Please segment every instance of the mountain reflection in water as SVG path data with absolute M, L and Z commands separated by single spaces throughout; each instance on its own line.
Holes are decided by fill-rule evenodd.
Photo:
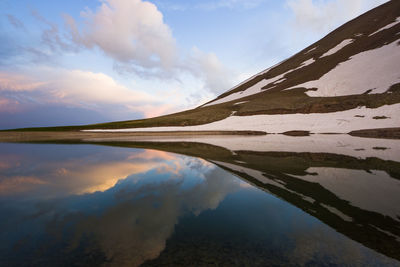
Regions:
M 364 139 L 344 136 L 316 137 L 235 137 L 230 138 L 212 137 L 142 141 L 126 139 L 112 140 L 85 140 L 80 144 L 0 144 L 0 266 L 49 265 L 56 266 L 85 265 L 135 266 L 142 265 L 251 265 L 379 265 L 398 266 L 400 258 L 400 142 L 391 140 Z

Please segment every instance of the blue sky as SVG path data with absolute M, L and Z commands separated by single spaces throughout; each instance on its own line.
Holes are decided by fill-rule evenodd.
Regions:
M 149 1 L 135 0 L 81 0 L 61 1 L 39 0 L 2 0 L 0 7 L 0 129 L 19 127 L 94 123 L 99 122 L 150 117 L 195 107 L 213 98 L 241 81 L 305 48 L 345 22 L 386 1 L 382 0 L 207 0 L 200 1 L 156 0 Z

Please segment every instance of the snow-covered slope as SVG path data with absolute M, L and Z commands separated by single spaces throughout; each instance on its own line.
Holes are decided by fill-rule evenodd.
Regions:
M 299 130 L 308 131 L 312 133 L 348 133 L 356 130 L 363 129 L 367 126 L 375 128 L 389 128 L 395 126 L 400 126 L 400 103 L 393 105 L 388 105 L 373 109 L 362 107 L 345 111 L 328 113 L 295 114 L 269 115 L 235 116 L 231 116 L 225 119 L 207 124 L 195 126 L 148 127 L 144 128 L 111 129 L 109 130 L 101 129 L 88 131 L 109 132 L 131 132 L 184 131 L 263 131 L 269 133 L 281 133 Z
M 392 0 L 343 25 L 322 39 L 286 60 L 251 77 L 215 99 L 195 109 L 162 117 L 139 121 L 131 121 L 88 128 L 97 131 L 207 131 L 211 130 L 222 131 L 263 131 L 269 133 L 282 133 L 288 131 L 309 131 L 313 133 L 345 133 L 362 129 L 390 128 L 400 133 L 400 1 Z
M 309 91 L 305 93 L 310 96 L 320 96 L 324 97 L 328 96 L 349 95 L 362 94 L 367 92 L 372 93 L 384 93 L 393 85 L 400 82 L 400 47 L 397 40 L 396 41 L 378 48 L 362 52 L 351 57 L 348 60 L 341 63 L 336 67 L 317 80 L 311 81 L 290 88 L 288 89 L 299 88 L 317 88 L 317 91 Z

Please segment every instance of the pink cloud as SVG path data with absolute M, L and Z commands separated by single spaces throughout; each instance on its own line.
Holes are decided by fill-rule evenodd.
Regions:
M 157 105 L 147 104 L 149 105 L 144 105 L 139 107 L 131 105 L 127 105 L 127 108 L 133 111 L 138 110 L 139 110 L 143 113 L 146 118 L 150 118 L 168 114 L 179 111 L 177 107 L 169 104 L 163 104 Z
M 130 155 L 128 158 L 129 160 L 138 159 L 155 160 L 155 159 L 159 160 L 172 161 L 176 160 L 178 158 L 176 155 L 166 152 L 155 150 L 146 150 L 141 153 L 135 154 Z
M 0 72 L 0 90 L 9 91 L 32 91 L 46 84 L 45 82 L 36 81 L 32 78 L 25 75 L 17 74 L 12 73 Z
M 22 111 L 22 107 L 21 107 L 19 102 L 15 100 L 13 100 L 6 98 L 0 97 L 0 112 L 9 113 L 14 113 Z
M 109 115 L 126 110 L 135 113 L 141 113 L 146 117 L 152 117 L 161 115 L 178 110 L 174 105 L 162 103 L 167 99 L 158 95 L 152 95 L 143 91 L 129 88 L 124 85 L 119 83 L 111 77 L 103 73 L 78 70 L 54 69 L 40 67 L 32 71 L 24 73 L 0 73 L 0 93 L 5 92 L 0 97 L 0 112 L 17 112 L 28 105 L 50 105 L 55 104 L 70 107 L 82 108 L 95 111 Z M 10 92 L 14 94 L 18 94 L 18 99 L 25 100 L 24 104 L 3 95 Z

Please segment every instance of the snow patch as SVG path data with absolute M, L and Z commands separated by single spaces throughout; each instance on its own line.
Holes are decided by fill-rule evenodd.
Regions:
M 352 131 L 361 129 L 399 127 L 400 123 L 400 104 L 388 105 L 373 109 L 364 107 L 343 111 L 328 113 L 294 114 L 261 115 L 245 116 L 231 116 L 219 121 L 201 125 L 193 126 L 150 127 L 146 128 L 109 129 L 86 130 L 94 132 L 147 132 L 170 131 L 263 131 L 269 133 L 280 133 L 297 130 L 309 131 L 312 133 L 347 133 Z M 372 119 L 377 115 L 389 117 L 391 119 L 380 120 Z M 365 116 L 362 120 L 355 115 L 360 115 Z
M 267 73 L 272 69 L 276 67 L 289 60 L 291 57 L 290 58 L 283 60 L 280 62 L 254 75 L 242 82 L 235 86 L 226 92 L 230 92 L 236 89 L 246 83 L 250 81 L 259 76 L 263 75 Z M 204 105 L 205 106 L 209 105 L 212 103 L 208 103 L 210 104 Z
M 204 107 L 223 103 L 246 97 L 255 94 L 265 91 L 262 88 L 270 84 L 275 84 L 275 86 L 272 86 L 266 90 L 276 87 L 276 83 L 277 84 L 281 83 L 287 79 L 284 76 L 294 71 L 302 68 L 311 64 L 315 62 L 316 61 L 312 58 L 306 61 L 305 61 L 299 65 L 299 67 L 290 70 L 284 73 L 269 79 L 264 79 L 252 86 L 251 86 L 245 90 L 239 92 L 233 93 L 227 96 L 204 105 Z M 260 75 L 259 73 L 258 75 L 252 77 L 256 77 Z
M 336 53 L 346 46 L 354 42 L 354 39 L 346 39 L 336 46 L 325 53 L 319 58 L 321 58 L 332 55 Z
M 369 37 L 374 35 L 378 33 L 387 29 L 391 28 L 400 23 L 400 17 L 397 17 L 395 21 L 385 26 L 380 29 L 369 35 Z
M 208 104 L 204 105 L 204 107 L 207 106 L 219 104 L 231 101 L 249 96 L 255 94 L 259 93 L 263 91 L 262 88 L 267 85 L 275 82 L 279 80 L 283 77 L 284 74 L 283 74 L 270 79 L 264 79 L 252 86 L 243 91 L 233 93 L 227 96 L 220 99 L 218 99 Z
M 248 102 L 250 101 L 240 101 L 242 102 L 238 102 L 232 105 L 240 105 Z
M 302 66 L 300 68 L 310 65 L 316 61 L 312 58 L 308 60 L 303 62 L 300 66 Z M 297 69 L 299 69 L 298 67 Z
M 319 46 L 312 48 L 304 53 L 305 54 L 307 54 L 317 49 L 318 47 Z
M 339 64 L 333 69 L 324 75 L 319 80 L 315 80 L 294 86 L 285 90 L 296 88 L 316 88 L 319 90 L 306 92 L 310 96 L 318 97 L 350 95 L 364 93 L 370 89 L 374 93 L 382 93 L 388 90 L 394 84 L 400 82 L 400 48 L 396 41 L 379 48 L 362 52 L 351 57 L 346 61 Z

